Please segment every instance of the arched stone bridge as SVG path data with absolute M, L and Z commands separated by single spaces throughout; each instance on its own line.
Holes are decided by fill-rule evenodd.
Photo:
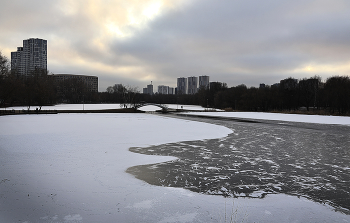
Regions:
M 156 106 L 162 109 L 162 112 L 168 112 L 168 107 L 164 105 L 153 103 L 148 103 L 144 102 L 144 103 L 142 102 L 137 104 L 133 107 L 136 109 L 140 109 L 139 108 L 150 105 L 155 106 Z

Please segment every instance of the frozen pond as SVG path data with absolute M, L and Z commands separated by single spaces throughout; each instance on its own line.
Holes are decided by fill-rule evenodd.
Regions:
M 224 151 L 226 147 L 233 151 L 229 144 L 231 139 L 236 134 L 249 136 L 249 127 L 243 126 L 238 128 L 213 124 L 146 114 L 59 114 L 57 115 L 32 115 L 0 116 L 0 222 L 231 222 L 274 222 L 350 222 L 349 215 L 337 211 L 332 207 L 306 198 L 281 194 L 268 194 L 262 199 L 238 198 L 210 195 L 203 190 L 199 193 L 185 186 L 148 183 L 135 177 L 126 171 L 141 165 L 152 165 L 153 170 L 160 169 L 169 162 L 175 163 L 182 159 L 180 153 L 174 154 L 177 150 L 171 151 L 163 156 L 149 156 L 128 151 L 131 148 L 146 148 L 147 152 L 159 153 L 148 149 L 152 147 L 166 148 L 163 145 L 180 145 L 178 149 L 186 148 L 195 152 L 202 150 L 198 155 L 199 161 L 209 156 L 214 150 L 214 146 L 203 151 L 204 145 L 216 145 Z M 235 148 L 243 147 L 250 151 L 246 156 L 242 151 L 237 153 L 242 162 L 246 161 L 253 165 L 254 149 L 248 142 L 256 143 L 252 137 L 237 141 Z M 262 159 L 274 161 L 273 150 L 265 154 L 269 159 L 263 153 L 257 154 Z M 208 171 L 214 173 L 227 158 L 222 158 L 217 166 L 211 165 Z M 179 172 L 179 168 L 170 168 L 159 178 L 164 181 L 169 179 L 165 173 L 175 171 Z M 191 169 L 202 170 L 205 164 L 196 161 L 198 166 L 192 164 Z M 343 163 L 328 168 L 338 171 L 338 166 L 344 168 Z M 187 160 L 182 167 L 184 171 L 188 171 Z M 280 136 L 270 136 L 278 143 L 283 142 L 276 139 Z M 265 147 L 273 146 L 262 140 L 260 144 L 267 143 Z M 191 178 L 191 170 L 184 174 Z M 236 191 L 229 187 L 225 187 L 227 191 Z M 256 130 L 253 134 L 264 134 Z M 216 158 L 217 154 L 212 153 L 212 158 Z M 255 159 L 256 164 L 263 161 Z M 341 136 L 338 140 L 345 141 Z M 238 165 L 236 171 L 241 171 Z M 267 188 L 260 188 L 262 192 Z M 338 142 L 335 138 L 332 142 Z
M 269 194 L 286 194 L 306 197 L 321 203 L 326 203 L 348 213 L 350 209 L 350 190 L 349 186 L 350 178 L 350 126 L 344 126 L 286 122 L 282 123 L 272 121 L 265 123 L 240 122 L 224 120 L 205 120 L 208 122 L 225 126 L 231 129 L 233 133 L 226 137 L 217 139 L 171 143 L 145 148 L 129 148 L 133 152 L 151 155 L 162 155 L 175 156 L 179 159 L 163 163 L 131 167 L 127 171 L 145 181 L 156 185 L 187 188 L 192 191 L 208 194 L 221 195 L 227 197 L 263 198 Z M 199 120 L 194 117 L 190 120 Z

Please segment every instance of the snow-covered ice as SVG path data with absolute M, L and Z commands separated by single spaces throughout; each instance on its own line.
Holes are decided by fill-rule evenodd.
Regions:
M 308 201 L 307 199 L 284 195 L 270 195 L 263 199 L 233 199 L 200 194 L 179 188 L 152 186 L 125 172 L 128 167 L 167 161 L 176 157 L 150 156 L 128 152 L 129 147 L 141 147 L 183 141 L 209 139 L 225 137 L 233 131 L 221 126 L 146 114 L 58 114 L 54 115 L 28 115 L 0 116 L 0 222 L 226 222 L 225 216 L 232 216 L 240 222 L 248 215 L 250 220 L 257 222 L 290 222 L 294 221 L 305 222 L 333 221 L 350 222 L 349 216 L 334 211 L 328 206 Z
M 216 138 L 225 136 L 232 131 L 221 126 L 162 117 L 146 114 L 59 114 L 57 115 L 32 115 L 0 116 L 0 162 L 1 166 L 0 218 L 0 222 L 10 222 L 20 220 L 29 220 L 35 223 L 46 218 L 58 218 L 57 221 L 83 218 L 87 222 L 111 222 L 115 220 L 133 222 L 143 217 L 142 213 L 138 216 L 133 216 L 134 209 L 140 210 L 149 209 L 158 198 L 158 191 L 162 197 L 166 190 L 147 185 L 124 172 L 128 167 L 143 164 L 163 162 L 175 157 L 147 156 L 129 152 L 127 148 L 135 146 L 139 147 L 179 141 L 208 138 Z
M 332 116 L 310 115 L 289 114 L 275 113 L 253 112 L 204 112 L 206 113 L 200 112 L 189 112 L 185 114 L 194 115 L 200 115 L 211 116 L 224 117 L 239 118 L 250 119 L 267 120 L 284 121 L 297 122 L 310 123 L 327 124 L 331 124 L 350 125 L 350 117 L 338 116 Z

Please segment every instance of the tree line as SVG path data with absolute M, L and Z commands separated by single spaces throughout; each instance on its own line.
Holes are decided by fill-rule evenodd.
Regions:
M 200 100 L 200 105 L 224 109 L 228 109 L 246 111 L 296 111 L 301 109 L 317 111 L 322 111 L 328 114 L 339 114 L 344 115 L 350 113 L 350 78 L 347 76 L 333 76 L 322 82 L 320 77 L 316 76 L 299 80 L 290 77 L 283 80 L 278 84 L 271 86 L 265 86 L 257 88 L 253 87 L 249 88 L 243 84 L 235 87 L 227 88 L 227 85 L 222 83 L 211 83 L 210 89 L 200 89 L 198 93 Z
M 350 78 L 347 76 L 332 76 L 323 83 L 318 75 L 313 77 L 299 80 L 290 77 L 279 82 L 281 83 L 270 86 L 264 85 L 258 88 L 254 87 L 249 88 L 243 84 L 229 88 L 226 83 L 216 82 L 211 82 L 209 88 L 200 88 L 196 94 L 190 95 L 185 94 L 175 95 L 171 95 L 155 94 L 151 95 L 147 94 L 134 93 L 134 99 L 132 103 L 143 101 L 151 103 L 168 104 L 181 104 L 200 105 L 206 108 L 215 108 L 227 110 L 246 111 L 259 111 L 263 112 L 280 111 L 301 111 L 299 110 L 311 111 L 324 114 L 338 114 L 345 115 L 350 113 Z M 106 89 L 104 100 L 107 102 L 123 102 L 121 93 L 117 90 L 117 84 Z
M 48 74 L 47 70 L 36 69 L 26 78 L 17 74 L 13 71 L 10 70 L 10 63 L 8 59 L 0 54 L 0 71 L 1 69 L 0 78 L 0 105 L 4 106 L 7 105 L 25 105 L 29 107 L 33 105 L 37 105 L 41 107 L 46 104 L 55 104 L 55 97 L 52 79 L 47 78 Z
M 16 106 L 20 105 L 23 106 L 27 106 L 29 110 L 31 106 L 39 106 L 40 108 L 45 105 L 53 105 L 59 103 L 81 103 L 88 102 L 95 103 L 99 102 L 99 98 L 98 93 L 89 91 L 87 86 L 83 82 L 76 79 L 68 79 L 63 81 L 57 82 L 51 73 L 44 69 L 35 69 L 30 72 L 29 75 L 21 75 L 15 70 L 10 70 L 10 62 L 8 58 L 4 56 L 0 53 L 0 107 Z
M 305 78 L 298 80 L 291 77 L 281 80 L 279 84 L 275 84 L 271 86 L 263 85 L 259 88 L 253 87 L 249 88 L 243 84 L 229 88 L 226 83 L 216 82 L 211 82 L 209 88 L 200 88 L 197 93 L 192 95 L 184 94 L 173 95 L 155 94 L 151 95 L 147 94 L 141 94 L 135 89 L 126 88 L 124 94 L 117 90 L 121 85 L 116 85 L 108 87 L 102 98 L 104 102 L 115 103 L 125 103 L 129 102 L 131 104 L 143 101 L 151 103 L 168 104 L 177 104 L 200 105 L 205 108 L 214 108 L 223 109 L 229 111 L 254 111 L 269 112 L 273 111 L 284 112 L 293 112 L 297 111 L 304 112 L 309 112 L 321 114 L 330 114 L 349 115 L 350 111 L 350 78 L 347 76 L 332 76 L 323 83 L 318 75 L 310 78 Z M 123 99 L 123 95 L 128 93 L 132 92 L 133 97 L 128 100 Z
M 249 87 L 243 84 L 229 88 L 226 83 L 216 82 L 211 82 L 209 88 L 200 88 L 197 93 L 192 95 L 184 94 L 171 95 L 155 94 L 151 95 L 147 94 L 141 94 L 137 88 L 118 84 L 108 87 L 105 92 L 94 92 L 88 91 L 87 86 L 82 82 L 76 79 L 70 79 L 56 83 L 49 71 L 37 69 L 32 71 L 30 75 L 24 76 L 19 75 L 14 71 L 10 69 L 10 63 L 8 59 L 0 53 L 0 106 L 12 106 L 17 105 L 34 106 L 53 105 L 59 103 L 121 103 L 123 107 L 130 107 L 142 101 L 151 103 L 166 104 L 179 104 L 200 105 L 203 107 L 242 111 L 261 111 L 265 112 L 274 111 L 298 111 L 301 109 L 316 111 L 322 111 L 328 114 L 335 114 L 348 115 L 350 112 L 350 78 L 347 76 L 333 76 L 322 82 L 319 76 L 297 80 L 291 77 L 280 81 L 280 83 L 271 86 Z

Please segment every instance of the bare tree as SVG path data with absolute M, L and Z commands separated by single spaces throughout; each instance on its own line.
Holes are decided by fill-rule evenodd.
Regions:
M 2 54 L 0 50 L 0 106 L 2 106 L 8 103 L 12 105 L 12 102 L 16 100 L 19 96 L 22 85 L 22 84 L 15 75 L 12 75 L 10 69 L 10 62 L 8 58 Z
M 114 93 L 114 90 L 112 86 L 108 86 L 110 87 L 107 87 L 106 92 L 110 94 Z
M 123 103 L 122 101 L 121 107 L 128 108 L 136 107 L 135 106 L 137 101 L 137 97 L 139 93 L 138 89 L 137 87 L 127 86 L 123 86 L 123 88 L 121 88 L 123 99 Z
M 3 55 L 2 54 L 0 50 L 0 73 L 1 77 L 7 76 L 9 74 L 10 68 L 10 63 L 7 57 Z

